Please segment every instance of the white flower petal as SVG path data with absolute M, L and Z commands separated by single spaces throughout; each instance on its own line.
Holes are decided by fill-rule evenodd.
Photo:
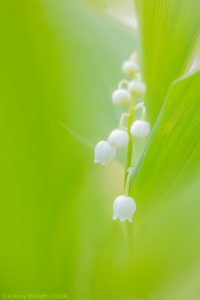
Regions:
M 134 122 L 133 123 L 131 127 L 131 134 L 135 137 L 140 138 L 144 138 L 144 137 L 148 136 L 148 135 L 150 131 L 150 126 L 149 122 L 141 120 L 137 120 Z
M 122 89 L 118 89 L 113 92 L 112 97 L 112 102 L 116 105 L 125 105 L 130 104 L 131 100 L 132 99 L 130 94 L 128 90 L 124 89 L 120 88 Z
M 106 141 L 100 141 L 95 147 L 95 157 L 94 161 L 95 163 L 99 163 L 103 165 L 105 165 L 109 163 L 110 161 L 114 159 L 116 152 L 115 148 L 114 148 Z
M 132 217 L 136 210 L 136 204 L 133 198 L 129 196 L 121 195 L 115 199 L 113 206 L 113 220 L 116 220 L 118 217 L 122 223 L 123 222 L 126 220 L 127 220 L 130 222 L 132 222 Z
M 127 146 L 128 145 L 129 137 L 128 133 L 125 130 L 121 129 L 116 129 L 114 130 L 110 133 L 110 134 L 108 138 L 108 142 L 111 143 L 109 144 L 116 148 L 122 148 Z
M 144 82 L 139 80 L 134 80 L 130 82 L 128 88 L 129 91 L 131 95 L 139 96 L 143 96 L 146 92 L 146 86 Z
M 134 77 L 137 72 L 139 71 L 139 67 L 137 63 L 131 60 L 127 60 L 129 61 L 125 61 L 122 66 L 122 73 L 127 76 L 132 77 Z

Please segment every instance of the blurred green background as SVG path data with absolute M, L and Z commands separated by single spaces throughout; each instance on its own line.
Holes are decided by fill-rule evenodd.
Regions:
M 78 1 L 51 0 L 43 1 L 5 1 L 0 4 L 1 17 L 0 78 L 1 86 L 0 90 L 1 98 L 0 120 L 1 142 L 1 207 L 0 230 L 1 234 L 0 267 L 0 289 L 2 293 L 67 293 L 70 299 L 92 299 L 94 294 L 101 298 L 101 293 L 107 294 L 106 290 L 101 292 L 102 271 L 98 271 L 100 261 L 98 257 L 103 255 L 105 240 L 110 240 L 113 225 L 110 220 L 112 215 L 112 201 L 119 191 L 122 180 L 121 168 L 116 164 L 106 170 L 93 166 L 93 150 L 75 140 L 65 129 L 63 125 L 66 125 L 88 140 L 93 144 L 116 125 L 118 112 L 113 110 L 110 98 L 110 94 L 120 78 L 120 63 L 133 50 L 133 34 L 85 4 Z M 109 257 L 112 253 L 112 246 L 105 254 Z M 107 265 L 103 266 L 107 273 Z
M 199 2 L 191 0 L 189 5 L 186 0 L 170 1 L 167 7 L 167 1 L 136 1 L 140 35 L 132 27 L 117 21 L 120 12 L 129 19 L 134 13 L 132 1 L 107 1 L 55 0 L 13 0 L 0 2 L 0 30 L 1 34 L 0 61 L 0 131 L 1 141 L 0 236 L 1 240 L 0 255 L 0 290 L 2 299 L 5 295 L 36 294 L 47 294 L 49 299 L 55 294 L 66 295 L 71 300 L 138 300 L 145 299 L 196 300 L 200 299 L 199 277 L 200 273 L 199 175 L 200 105 L 199 71 L 191 76 L 182 76 L 167 92 L 172 81 L 183 74 L 187 69 L 199 37 Z M 115 197 L 123 191 L 123 165 L 115 161 L 105 168 L 93 165 L 93 145 L 99 140 L 104 138 L 117 125 L 120 111 L 112 107 L 111 95 L 121 77 L 120 65 L 135 50 L 141 51 L 144 75 L 148 88 L 146 103 L 152 127 L 162 107 L 162 112 L 155 126 L 151 137 L 137 169 L 138 173 L 132 190 L 139 208 L 133 225 L 128 227 L 132 237 L 132 263 L 128 257 L 127 224 L 112 221 L 112 204 Z M 106 12 L 114 12 L 115 18 L 111 16 Z

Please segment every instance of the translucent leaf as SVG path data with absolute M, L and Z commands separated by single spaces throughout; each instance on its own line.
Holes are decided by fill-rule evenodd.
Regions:
M 164 0 L 160 1 L 154 0 L 135 0 L 137 10 L 140 33 L 144 79 L 146 80 L 148 89 L 147 93 L 146 102 L 148 109 L 149 118 L 152 124 L 155 122 L 160 110 L 171 82 L 185 72 L 194 49 L 198 41 L 200 29 L 200 17 L 199 19 L 200 3 L 198 0 L 175 0 Z
M 192 264 L 199 260 L 200 245 L 198 237 L 200 233 L 199 216 L 200 205 L 199 200 L 200 189 L 199 184 L 200 132 L 200 71 L 189 76 L 177 80 L 172 86 L 168 94 L 162 111 L 153 131 L 148 145 L 143 157 L 134 182 L 132 182 L 132 193 L 138 204 L 137 216 L 135 218 L 135 237 L 134 244 L 136 245 L 133 253 L 134 261 L 134 268 L 133 277 L 141 293 L 145 294 L 154 293 L 159 287 L 162 294 L 173 281 L 180 280 L 180 274 L 186 274 Z M 163 284 L 163 290 L 160 288 Z
M 150 143 L 146 150 L 142 159 L 141 160 L 141 166 L 138 171 L 138 175 L 135 182 L 135 189 L 137 189 L 141 200 L 148 198 L 147 202 L 155 200 L 168 191 L 176 182 L 186 166 L 190 163 L 191 168 L 196 168 L 198 163 L 198 157 L 195 156 L 195 152 L 199 151 L 200 131 L 200 87 L 199 83 L 200 77 L 200 71 L 190 76 L 180 79 L 173 84 L 169 92 L 161 113 L 150 138 Z M 193 156 L 197 158 L 192 160 L 192 165 L 190 160 Z M 145 189 L 140 187 L 145 185 Z

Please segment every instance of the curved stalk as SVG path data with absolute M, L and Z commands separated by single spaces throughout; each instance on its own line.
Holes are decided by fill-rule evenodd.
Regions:
M 129 110 L 128 125 L 127 130 L 129 137 L 129 141 L 127 151 L 127 155 L 125 168 L 124 179 L 124 187 L 126 187 L 126 183 L 128 174 L 128 170 L 131 166 L 132 161 L 133 143 L 133 136 L 131 134 L 130 129 L 131 131 L 131 126 L 134 120 L 134 111 L 135 97 L 133 97 L 132 100 Z

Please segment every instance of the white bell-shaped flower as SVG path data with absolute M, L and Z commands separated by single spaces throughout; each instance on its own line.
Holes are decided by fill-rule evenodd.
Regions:
M 127 131 L 126 131 L 122 129 L 114 129 L 110 134 L 108 138 L 108 143 L 109 141 L 110 145 L 116 148 L 122 148 L 127 146 L 128 144 L 129 139 L 129 135 L 128 135 Z
M 149 135 L 150 130 L 150 126 L 149 122 L 142 120 L 138 120 L 134 121 L 131 127 L 131 134 L 135 137 L 140 138 L 144 138 Z
M 118 217 L 122 223 L 123 222 L 126 220 L 128 220 L 131 224 L 132 220 L 132 217 L 136 210 L 136 204 L 133 198 L 129 196 L 121 195 L 115 199 L 113 206 L 113 220 L 116 220 Z
M 95 147 L 95 157 L 94 161 L 95 163 L 99 163 L 103 165 L 105 165 L 109 163 L 110 161 L 114 159 L 116 153 L 116 149 L 111 146 L 107 141 L 100 141 Z
M 146 92 L 146 86 L 144 82 L 139 80 L 134 80 L 130 82 L 128 86 L 128 89 L 131 95 L 138 96 L 143 96 Z
M 112 102 L 116 105 L 125 105 L 130 104 L 132 98 L 128 90 L 120 88 L 120 89 L 115 90 L 112 95 Z
M 139 71 L 139 67 L 137 63 L 136 62 L 131 60 L 128 60 L 124 62 L 122 66 L 122 73 L 127 76 L 132 77 L 134 77 L 137 72 Z

